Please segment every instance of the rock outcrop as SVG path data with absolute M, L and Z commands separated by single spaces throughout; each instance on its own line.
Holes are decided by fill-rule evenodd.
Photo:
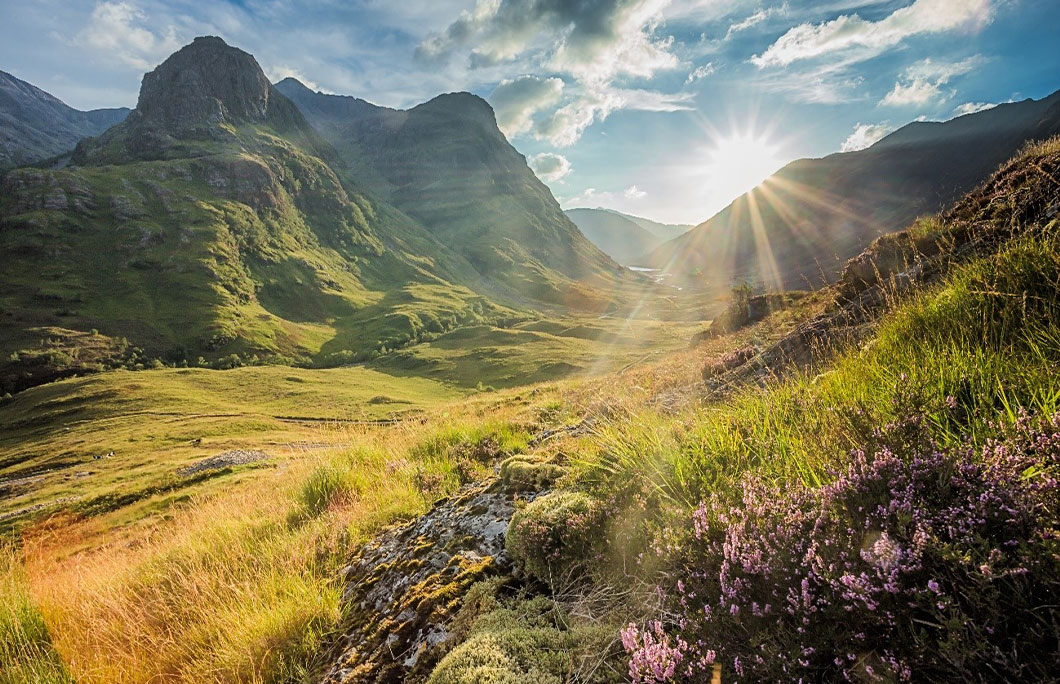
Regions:
M 499 479 L 470 485 L 451 498 L 438 503 L 430 512 L 400 527 L 393 528 L 359 550 L 345 570 L 347 615 L 343 635 L 331 652 L 324 684 L 393 684 L 423 681 L 443 654 L 448 632 L 446 624 L 459 608 L 465 591 L 476 581 L 512 569 L 505 552 L 505 537 L 518 496 Z M 523 499 L 534 497 L 523 493 Z
M 251 124 L 267 126 L 282 135 L 293 137 L 310 152 L 330 156 L 330 149 L 311 128 L 295 105 L 272 85 L 253 56 L 226 44 L 220 37 L 198 37 L 175 53 L 143 78 L 137 106 L 120 125 L 113 128 L 98 141 L 90 140 L 78 145 L 72 160 L 78 164 L 111 163 L 129 158 L 154 159 L 171 157 L 175 148 L 178 156 L 190 156 L 189 152 L 204 154 L 214 151 L 207 143 L 238 142 L 233 127 Z

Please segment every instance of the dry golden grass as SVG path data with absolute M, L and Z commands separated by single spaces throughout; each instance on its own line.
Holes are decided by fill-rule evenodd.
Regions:
M 322 440 L 343 446 L 292 457 L 223 493 L 200 495 L 162 519 L 116 535 L 106 516 L 83 519 L 67 515 L 52 518 L 24 531 L 25 578 L 53 640 L 55 651 L 78 682 L 266 682 L 304 679 L 321 644 L 340 617 L 339 570 L 351 547 L 387 524 L 423 512 L 433 499 L 459 486 L 444 441 L 504 428 L 525 407 L 510 398 L 477 401 L 447 408 L 426 421 L 414 420 L 391 427 L 323 426 Z M 323 505 L 315 504 L 322 472 L 327 474 Z

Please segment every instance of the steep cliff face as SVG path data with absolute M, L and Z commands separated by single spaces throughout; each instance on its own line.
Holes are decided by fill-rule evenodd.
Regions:
M 98 140 L 89 140 L 78 146 L 73 158 L 76 164 L 120 163 L 132 159 L 158 159 L 207 155 L 217 152 L 223 145 L 240 143 L 239 127 L 262 127 L 293 142 L 311 154 L 328 157 L 332 151 L 315 133 L 293 103 L 273 87 L 252 55 L 230 46 L 218 37 L 200 37 L 171 56 L 143 78 L 137 106 L 122 123 Z
M 155 69 L 144 76 L 135 116 L 144 125 L 179 131 L 203 125 L 234 124 L 252 122 L 279 126 L 297 124 L 297 116 L 284 98 L 276 97 L 272 86 L 252 56 L 244 51 L 229 46 L 218 37 L 200 37 L 171 56 Z

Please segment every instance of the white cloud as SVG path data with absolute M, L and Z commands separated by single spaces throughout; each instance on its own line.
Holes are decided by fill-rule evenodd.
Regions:
M 976 55 L 957 62 L 937 62 L 929 58 L 920 61 L 913 64 L 904 71 L 906 78 L 932 80 L 944 84 L 954 77 L 968 73 L 985 61 L 981 56 Z
M 689 74 L 686 80 L 686 85 L 710 76 L 715 72 L 715 68 L 712 62 L 709 62 L 696 68 L 691 72 Z
M 286 78 L 294 78 L 313 91 L 326 92 L 319 84 L 308 78 L 297 68 L 286 65 L 268 66 L 262 65 L 263 70 L 271 82 L 276 83 Z
M 968 102 L 960 105 L 955 108 L 954 113 L 955 116 L 960 116 L 988 110 L 998 106 L 998 103 L 978 102 Z
M 567 147 L 575 143 L 592 123 L 606 119 L 612 112 L 622 109 L 661 112 L 673 112 L 693 109 L 690 94 L 667 94 L 650 90 L 602 87 L 594 89 L 585 89 L 577 96 L 550 116 L 536 123 L 534 127 L 535 138 L 548 141 L 558 147 Z
M 896 82 L 894 88 L 880 101 L 881 105 L 898 107 L 905 106 L 923 105 L 941 99 L 947 99 L 952 93 L 942 93 L 942 86 L 946 85 L 952 78 L 968 73 L 984 61 L 980 56 L 974 56 L 958 62 L 936 62 L 928 58 L 914 64 L 903 72 L 904 81 Z
M 566 101 L 547 118 L 533 122 L 535 112 L 559 103 L 559 97 L 528 112 L 526 99 L 512 105 L 511 115 L 501 115 L 497 101 L 498 118 L 506 121 L 506 131 L 525 132 L 532 129 L 535 136 L 561 146 L 573 144 L 588 127 L 621 107 L 665 112 L 688 107 L 685 97 L 646 90 L 623 90 L 613 86 L 617 78 L 649 78 L 661 70 L 678 68 L 681 63 L 672 51 L 673 37 L 656 35 L 662 19 L 661 11 L 671 0 L 596 0 L 592 2 L 571 2 L 567 0 L 479 0 L 472 11 L 465 11 L 443 31 L 431 35 L 420 44 L 417 53 L 421 58 L 444 59 L 464 49 L 473 68 L 484 69 L 511 62 L 538 67 L 564 76 L 568 85 Z M 541 83 L 554 81 L 538 78 Z
M 640 189 L 636 185 L 632 185 L 621 191 L 601 191 L 591 187 L 579 194 L 561 201 L 561 205 L 566 209 L 578 207 L 607 207 L 621 211 L 620 207 L 630 207 L 635 205 L 637 201 L 646 197 L 648 193 Z
M 854 130 L 842 144 L 840 150 L 842 152 L 847 152 L 856 151 L 868 148 L 880 140 L 892 130 L 888 124 L 867 124 L 857 123 Z
M 753 77 L 750 83 L 773 93 L 783 93 L 789 95 L 795 101 L 814 104 L 833 104 L 849 102 L 856 99 L 855 91 L 865 80 L 860 74 L 852 73 L 849 68 L 851 61 L 837 60 L 821 64 L 815 64 L 807 68 L 799 69 L 794 67 L 781 71 L 760 72 Z
M 473 64 L 486 65 L 507 61 L 528 52 L 550 53 L 553 68 L 573 74 L 579 79 L 601 83 L 620 75 L 648 77 L 660 69 L 675 68 L 679 62 L 671 50 L 672 38 L 653 35 L 661 20 L 661 11 L 670 0 L 599 0 L 595 2 L 570 2 L 566 0 L 479 0 L 473 11 L 465 11 L 442 32 L 433 34 L 421 43 L 418 52 L 424 58 L 444 57 L 464 45 L 472 45 L 471 54 Z
M 79 46 L 88 48 L 98 53 L 105 59 L 118 61 L 139 70 L 149 70 L 181 46 L 174 27 L 170 26 L 160 35 L 147 28 L 147 18 L 143 11 L 129 2 L 118 1 L 114 2 L 102 2 L 96 5 L 87 23 L 75 36 L 73 42 Z
M 749 29 L 764 22 L 772 16 L 776 14 L 786 13 L 788 10 L 787 2 L 780 6 L 767 8 L 762 8 L 738 22 L 731 24 L 728 29 L 725 36 L 725 40 L 729 40 L 735 34 Z
M 857 14 L 841 15 L 835 19 L 818 24 L 803 23 L 790 29 L 761 54 L 753 57 L 751 61 L 760 68 L 771 66 L 785 66 L 797 61 L 819 57 L 837 52 L 860 51 L 860 59 L 868 59 L 914 35 L 956 31 L 977 32 L 992 19 L 994 9 L 991 0 L 918 0 L 898 10 L 878 21 L 867 21 Z
M 561 98 L 564 86 L 563 80 L 559 78 L 544 78 L 529 75 L 501 81 L 494 89 L 488 98 L 495 111 L 499 128 L 510 138 L 528 131 L 533 127 L 533 114 L 557 103 Z
M 547 152 L 534 155 L 528 159 L 528 163 L 538 177 L 547 182 L 555 182 L 570 174 L 572 167 L 568 159 L 562 155 Z

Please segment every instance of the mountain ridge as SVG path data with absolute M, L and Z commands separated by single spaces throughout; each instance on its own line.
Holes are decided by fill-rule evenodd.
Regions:
M 131 110 L 127 108 L 107 108 L 84 111 L 73 108 L 49 93 L 4 71 L 0 71 L 0 170 L 20 165 L 37 163 L 72 150 L 82 138 L 98 135 L 108 128 L 122 121 Z
M 855 256 L 877 236 L 899 229 L 919 216 L 931 215 L 977 185 L 1028 141 L 1044 139 L 1060 131 L 1060 90 L 1043 99 L 1011 103 L 939 123 L 911 122 L 867 149 L 793 161 L 706 221 L 648 255 L 647 263 L 668 273 L 678 285 L 721 290 L 744 280 L 764 289 L 788 289 L 815 286 L 834 281 L 846 260 Z
M 295 79 L 284 79 L 276 87 L 296 103 L 319 133 L 339 152 L 352 178 L 425 225 L 436 236 L 457 248 L 485 277 L 503 273 L 515 291 L 534 300 L 595 308 L 609 305 L 592 290 L 598 287 L 612 288 L 615 280 L 625 278 L 624 270 L 592 244 L 564 214 L 549 190 L 531 171 L 524 156 L 513 148 L 497 127 L 492 108 L 484 99 L 469 93 L 446 93 L 404 111 L 380 107 L 358 98 L 313 92 Z
M 344 178 L 319 154 L 336 155 L 285 96 L 273 88 L 252 56 L 209 37 L 185 46 L 145 77 L 137 110 L 98 138 L 82 140 L 72 157 L 72 165 L 62 169 L 16 169 L 5 174 L 0 202 L 0 249 L 11 256 L 0 276 L 0 342 L 6 362 L 0 365 L 0 380 L 10 392 L 67 374 L 162 359 L 170 363 L 239 364 L 262 359 L 284 364 L 331 365 L 360 361 L 465 325 L 509 320 L 524 315 L 494 301 L 492 290 L 471 264 L 398 209 L 367 194 Z M 78 357 L 87 338 L 98 351 L 89 358 Z

